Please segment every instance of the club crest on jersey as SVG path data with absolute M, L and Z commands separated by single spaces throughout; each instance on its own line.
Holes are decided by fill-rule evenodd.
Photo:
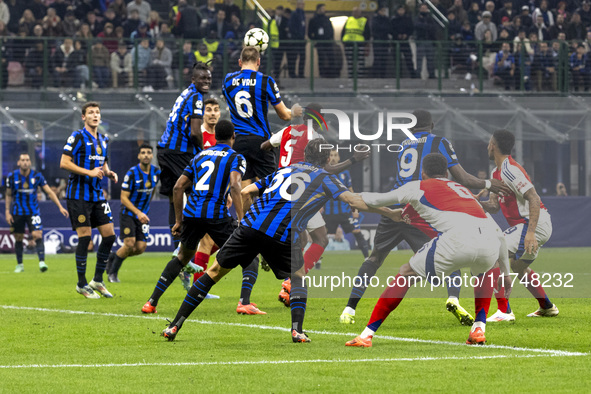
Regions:
M 96 149 L 97 154 L 100 155 L 102 154 L 102 150 L 100 146 L 97 146 Z
M 151 188 L 152 185 L 150 181 L 149 180 L 145 183 L 145 187 L 147 188 Z
M 28 189 L 29 187 L 29 183 L 25 181 L 23 185 L 24 190 L 25 189 Z

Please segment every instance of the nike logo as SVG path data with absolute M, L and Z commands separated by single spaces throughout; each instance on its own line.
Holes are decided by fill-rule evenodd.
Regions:
M 139 181 L 135 181 L 135 183 L 141 183 L 141 180 L 137 180 Z
M 94 143 L 90 142 L 85 143 L 88 145 L 92 145 Z
M 19 184 L 21 182 L 19 181 L 14 181 L 15 184 Z

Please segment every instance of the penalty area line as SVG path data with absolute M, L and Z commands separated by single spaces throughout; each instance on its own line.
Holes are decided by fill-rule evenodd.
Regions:
M 55 309 L 7 305 L 0 305 L 0 308 L 11 310 L 24 310 L 53 313 L 86 315 L 107 317 L 130 318 L 164 321 L 165 316 L 132 315 L 98 312 Z M 492 345 L 480 346 L 467 346 L 473 349 L 497 349 L 537 353 L 555 356 L 586 356 L 590 354 L 588 353 L 536 348 L 516 347 L 502 345 Z M 207 325 L 217 325 L 230 326 L 263 330 L 273 330 L 287 332 L 292 331 L 288 328 L 284 327 L 242 323 L 230 322 L 209 321 L 196 319 L 187 319 L 185 322 Z M 437 340 L 431 340 L 415 338 L 375 335 L 374 338 L 402 342 L 408 342 L 452 346 L 466 346 L 465 342 L 456 342 Z M 356 337 L 358 335 L 353 333 L 311 330 L 306 330 L 307 333 L 323 335 Z
M 404 362 L 427 361 L 458 361 L 500 359 L 525 358 L 546 357 L 560 357 L 552 354 L 538 354 L 536 355 L 501 355 L 479 356 L 457 357 L 453 356 L 447 357 L 426 357 L 404 358 L 375 358 L 353 359 L 321 359 L 299 360 L 261 360 L 197 362 L 155 363 L 138 362 L 140 363 L 131 363 L 87 364 L 33 364 L 11 365 L 0 365 L 0 369 L 23 369 L 46 368 L 98 368 L 121 367 L 137 367 L 154 366 L 158 367 L 167 366 L 213 366 L 260 365 L 265 364 L 269 365 L 292 364 L 319 364 L 342 363 L 361 363 L 384 362 Z

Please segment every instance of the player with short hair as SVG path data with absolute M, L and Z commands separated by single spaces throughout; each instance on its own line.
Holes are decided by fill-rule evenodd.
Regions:
M 174 187 L 174 200 L 176 216 L 176 222 L 172 230 L 176 234 L 180 234 L 181 241 L 179 254 L 168 263 L 161 275 L 150 298 L 142 308 L 142 313 L 156 313 L 156 306 L 162 295 L 195 254 L 198 242 L 208 233 L 216 244 L 223 245 L 232 234 L 236 226 L 235 220 L 230 216 L 226 204 L 228 193 L 232 196 L 238 218 L 243 216 L 240 185 L 246 164 L 244 157 L 232 149 L 235 140 L 234 127 L 230 121 L 222 120 L 216 124 L 216 145 L 199 153 L 185 170 Z M 266 314 L 250 302 L 250 295 L 258 273 L 258 261 L 251 258 L 243 271 L 243 282 L 241 298 L 237 308 L 237 313 L 248 314 Z M 191 186 L 191 191 L 184 209 L 182 209 L 184 191 Z M 198 301 L 189 299 L 190 304 Z M 193 286 L 198 286 L 199 280 Z
M 305 230 L 308 221 L 330 198 L 348 201 L 355 196 L 346 189 L 336 177 L 322 168 L 329 163 L 329 150 L 320 150 L 320 146 L 325 140 L 316 139 L 309 142 L 305 151 L 306 162 L 297 163 L 279 170 L 242 190 L 242 194 L 257 194 L 261 197 L 253 204 L 243 218 L 240 225 L 219 252 L 215 262 L 195 284 L 188 293 L 175 318 L 161 334 L 170 341 L 174 340 L 184 322 L 199 305 L 214 284 L 234 268 L 251 260 L 260 253 L 266 260 L 278 279 L 292 277 L 291 300 L 291 318 L 292 322 L 291 335 L 293 342 L 309 342 L 310 340 L 302 329 L 307 300 L 307 288 L 302 278 L 304 269 L 300 233 Z
M 500 257 L 504 276 L 508 279 L 509 267 L 503 235 L 501 230 L 491 217 L 484 211 L 477 200 L 468 189 L 458 183 L 446 178 L 450 159 L 439 153 L 426 154 L 421 164 L 422 180 L 411 181 L 388 193 L 362 193 L 354 202 L 353 207 L 363 209 L 367 206 L 378 207 L 396 204 L 409 204 L 416 220 L 432 229 L 434 237 L 421 248 L 409 261 L 400 268 L 398 275 L 394 278 L 380 297 L 364 330 L 361 335 L 346 343 L 346 346 L 363 347 L 371 347 L 373 336 L 387 317 L 401 302 L 412 283 L 412 277 L 420 276 L 431 282 L 443 274 L 447 275 L 462 268 L 470 268 L 472 275 L 479 277 L 478 284 L 474 288 L 476 318 L 470 332 L 467 344 L 484 344 L 485 339 L 486 318 L 493 290 L 493 283 L 489 275 L 485 275 L 495 264 Z M 390 218 L 395 221 L 403 221 L 402 210 L 398 210 Z
M 31 161 L 28 153 L 21 153 L 17 162 L 18 169 L 10 173 L 5 179 L 4 185 L 6 189 L 5 210 L 5 218 L 10 227 L 15 239 L 15 250 L 17 261 L 17 265 L 14 272 L 19 273 L 24 271 L 23 258 L 23 242 L 26 224 L 28 226 L 30 234 L 35 242 L 39 261 L 39 268 L 41 272 L 47 271 L 48 267 L 45 261 L 45 251 L 43 239 L 43 229 L 37 197 L 37 189 L 41 188 L 58 207 L 62 215 L 68 218 L 68 211 L 64 209 L 56 195 L 47 184 L 46 180 L 41 173 L 31 169 Z
M 209 98 L 204 101 L 203 122 L 201 128 L 203 139 L 203 148 L 206 149 L 216 144 L 215 133 L 215 127 L 221 116 L 220 107 L 218 100 L 214 98 Z
M 511 157 L 511 152 L 515 143 L 515 136 L 507 130 L 496 130 L 490 140 L 487 150 L 490 160 L 494 161 L 496 167 L 492 174 L 492 178 L 502 181 L 510 188 L 512 192 L 501 195 L 491 193 L 489 202 L 480 202 L 486 211 L 496 213 L 500 209 L 511 227 L 504 232 L 513 272 L 517 273 L 518 277 L 528 290 L 538 300 L 539 308 L 526 316 L 531 317 L 553 317 L 559 314 L 558 308 L 549 299 L 540 281 L 535 279 L 535 273 L 530 267 L 538 254 L 539 248 L 548 241 L 552 233 L 551 217 L 541 200 L 525 169 Z M 498 306 L 497 312 L 490 317 L 488 321 L 515 321 L 515 316 L 509 304 L 503 288 L 496 295 Z M 497 267 L 494 274 L 499 275 Z
M 276 170 L 276 159 L 273 151 L 265 151 L 260 149 L 261 144 L 269 138 L 271 134 L 267 118 L 268 105 L 270 103 L 281 120 L 288 121 L 295 117 L 301 116 L 302 110 L 299 105 L 295 105 L 291 110 L 283 103 L 277 84 L 273 78 L 258 71 L 260 66 L 260 53 L 255 47 L 244 47 L 239 62 L 241 70 L 226 75 L 222 86 L 222 91 L 230 111 L 232 123 L 236 126 L 236 140 L 235 149 L 245 157 L 248 166 L 242 183 L 243 187 L 265 177 Z M 250 206 L 250 196 L 244 196 L 245 209 Z
M 175 214 L 173 200 L 173 189 L 177 180 L 191 161 L 203 148 L 203 135 L 202 131 L 204 102 L 204 95 L 208 93 L 211 85 L 211 71 L 208 65 L 204 63 L 198 62 L 193 65 L 191 83 L 177 98 L 168 118 L 166 128 L 157 146 L 157 159 L 162 172 L 160 193 L 169 198 L 169 226 L 171 230 L 175 223 Z M 174 248 L 178 247 L 178 239 L 173 236 Z
M 103 282 L 103 275 L 112 246 L 116 239 L 113 223 L 111 208 L 105 198 L 101 184 L 102 177 L 108 177 L 117 184 L 118 178 L 117 174 L 109 169 L 108 162 L 108 137 L 98 132 L 98 128 L 101 121 L 100 105 L 96 102 L 87 102 L 82 107 L 81 112 L 84 125 L 82 129 L 73 132 L 65 144 L 59 167 L 70 172 L 66 194 L 68 211 L 72 225 L 78 236 L 78 244 L 76 248 L 76 264 L 78 276 L 76 291 L 87 298 L 100 298 L 100 295 L 112 299 L 112 294 L 107 290 Z M 89 284 L 86 279 L 86 263 L 92 228 L 97 228 L 102 238 L 97 253 L 97 262 L 93 279 Z
M 121 202 L 123 206 L 120 212 L 120 238 L 124 244 L 114 253 L 110 254 L 107 266 L 108 281 L 119 283 L 118 273 L 124 260 L 128 257 L 141 255 L 146 250 L 150 219 L 148 215 L 152 198 L 161 173 L 159 168 L 151 164 L 153 157 L 153 149 L 151 145 L 144 143 L 139 147 L 138 156 L 139 164 L 128 170 L 121 186 Z
M 497 180 L 481 180 L 466 172 L 460 164 L 451 143 L 445 138 L 432 134 L 434 124 L 430 113 L 426 110 L 418 109 L 412 112 L 418 121 L 411 130 L 416 140 L 406 139 L 401 144 L 403 148 L 398 154 L 395 178 L 394 190 L 410 182 L 421 179 L 423 158 L 430 153 L 441 153 L 447 160 L 447 167 L 454 179 L 459 183 L 469 188 L 488 189 L 498 193 L 504 188 L 503 183 Z M 381 266 L 391 250 L 404 240 L 408 243 L 412 250 L 416 253 L 430 238 L 419 230 L 403 222 L 396 222 L 387 217 L 382 217 L 377 228 L 372 253 L 362 264 L 357 275 L 361 278 L 372 278 Z M 453 286 L 450 280 L 448 284 L 448 299 L 445 307 L 464 325 L 472 325 L 473 318 L 459 303 L 460 288 Z M 347 305 L 340 316 L 341 323 L 352 324 L 355 320 L 355 310 L 366 289 L 366 283 L 361 282 L 360 286 L 353 286 Z M 449 276 L 453 277 L 458 276 L 458 272 Z

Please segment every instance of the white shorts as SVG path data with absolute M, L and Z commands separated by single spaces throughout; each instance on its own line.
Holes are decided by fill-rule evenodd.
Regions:
M 528 229 L 528 225 L 522 223 L 511 227 L 504 231 L 507 247 L 509 252 L 515 254 L 515 259 L 529 260 L 532 261 L 537 257 L 539 249 L 534 254 L 525 253 L 524 244 L 524 240 Z M 552 225 L 550 215 L 546 210 L 540 210 L 540 215 L 536 229 L 535 234 L 539 247 L 543 246 L 549 239 L 552 233 Z
M 325 226 L 325 222 L 320 212 L 317 212 L 308 222 L 307 227 L 307 231 L 310 232 L 322 227 Z
M 446 232 L 425 244 L 409 261 L 412 269 L 421 276 L 425 277 L 447 275 L 462 268 L 470 268 L 473 275 L 478 275 L 492 269 L 498 258 L 501 247 L 501 241 L 502 233 L 500 229 L 489 227 L 481 227 L 469 231 L 463 230 Z

